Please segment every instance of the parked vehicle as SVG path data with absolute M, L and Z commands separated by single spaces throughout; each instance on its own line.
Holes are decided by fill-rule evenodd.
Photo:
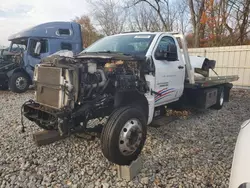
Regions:
M 57 55 L 44 59 L 42 64 L 36 65 L 34 78 L 36 85 L 36 96 L 35 101 L 28 101 L 23 106 L 23 113 L 25 117 L 34 122 L 43 129 L 59 131 L 62 136 L 78 133 L 91 131 L 87 125 L 88 121 L 96 118 L 100 119 L 109 116 L 107 122 L 103 127 L 101 133 L 101 145 L 104 156 L 112 162 L 121 165 L 127 165 L 138 157 L 144 145 L 146 139 L 147 125 L 151 123 L 154 117 L 164 113 L 165 105 L 169 106 L 180 107 L 184 104 L 204 109 L 208 108 L 221 109 L 225 101 L 229 101 L 229 93 L 232 86 L 231 82 L 237 80 L 239 76 L 223 76 L 209 77 L 209 69 L 214 69 L 215 61 L 200 57 L 189 57 L 183 35 L 161 32 L 140 32 L 138 33 L 128 33 L 105 37 L 92 45 L 75 57 L 65 57 Z M 178 39 L 182 47 L 183 53 L 179 47 Z M 195 72 L 200 74 L 196 77 Z
M 82 51 L 81 29 L 79 24 L 72 22 L 51 22 L 47 23 L 44 23 L 20 32 L 9 37 L 10 44 L 9 49 L 1 50 L 0 54 L 1 58 L 0 63 L 0 87 L 5 89 L 10 88 L 11 91 L 19 93 L 25 92 L 29 87 L 32 83 L 33 76 L 33 72 L 36 65 L 40 63 L 42 58 L 46 57 L 60 50 L 68 50 L 72 51 L 76 54 Z
M 250 165 L 250 152 L 249 148 L 250 128 L 250 120 L 246 120 L 241 126 L 241 127 L 237 140 L 235 148 L 232 166 L 231 171 L 230 182 L 229 187 L 232 188 L 249 188 L 250 186 L 250 175 L 249 171 Z

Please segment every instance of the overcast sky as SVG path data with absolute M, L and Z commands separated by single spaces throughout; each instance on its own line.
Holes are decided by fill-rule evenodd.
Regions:
M 88 3 L 84 0 L 24 0 L 1 0 L 0 7 L 0 46 L 3 45 L 8 46 L 9 42 L 8 41 L 8 36 L 27 28 L 41 23 L 52 21 L 69 21 L 76 17 L 76 16 L 80 16 L 89 12 L 89 7 Z

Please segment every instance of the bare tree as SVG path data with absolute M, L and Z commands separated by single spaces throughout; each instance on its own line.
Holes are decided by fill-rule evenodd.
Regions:
M 113 0 L 91 0 L 89 1 L 93 7 L 93 16 L 100 27 L 102 31 L 105 35 L 111 35 L 119 33 L 124 29 L 127 16 L 127 13 L 125 8 L 124 10 L 121 1 Z
M 178 0 L 123 0 L 88 0 L 91 4 L 93 8 L 93 17 L 98 29 L 102 31 L 103 34 L 108 35 L 119 33 L 125 30 L 154 31 L 178 31 L 187 34 L 187 30 L 192 26 L 192 35 L 189 35 L 189 46 L 197 47 L 204 46 L 234 45 L 239 44 L 245 44 L 249 43 L 250 21 L 249 17 L 250 11 L 250 0 Z
M 201 29 L 201 25 L 200 21 L 203 13 L 204 11 L 205 4 L 205 0 L 189 0 L 188 3 L 189 3 L 189 7 L 191 16 L 191 20 L 193 28 L 194 38 L 194 47 L 199 47 L 200 43 L 200 39 L 201 33 L 200 34 Z
M 149 22 L 154 25 L 154 28 L 160 31 L 172 31 L 174 30 L 183 31 L 185 27 L 184 15 L 186 14 L 186 3 L 183 4 L 179 2 L 181 1 L 186 2 L 183 0 L 172 1 L 168 0 L 128 0 L 129 3 L 129 7 L 133 6 L 138 8 L 138 6 L 143 6 L 147 5 L 146 10 L 154 12 L 155 13 L 148 18 L 148 22 Z M 144 17 L 148 17 L 146 16 L 144 15 Z M 182 18 L 182 20 L 179 19 Z
M 177 13 L 176 19 L 177 18 L 175 21 L 176 23 L 176 27 L 175 25 L 176 30 L 184 34 L 187 32 L 188 25 L 190 24 L 189 19 L 190 21 L 188 9 L 188 4 L 187 6 L 186 0 L 179 0 L 181 1 L 176 1 L 175 5 L 175 9 Z
M 136 24 L 136 25 L 140 31 L 148 31 L 152 30 L 152 20 L 151 20 L 153 16 L 154 16 L 152 11 L 149 9 L 148 9 L 143 5 L 135 9 L 134 10 L 133 12 L 134 16 L 134 20 Z
M 215 38 L 215 45 L 223 45 L 224 42 L 220 36 L 230 36 L 229 45 L 246 44 L 247 39 L 247 35 L 249 32 L 249 28 L 250 24 L 249 21 L 250 5 L 250 1 L 248 0 L 221 0 L 218 2 L 214 2 L 211 13 L 210 12 L 210 17 L 214 20 L 215 24 L 210 27 L 210 31 L 208 32 L 212 32 L 216 37 Z
M 248 32 L 249 26 L 249 21 L 250 5 L 250 1 L 248 0 L 239 0 L 238 3 L 238 5 L 236 11 L 237 24 L 238 28 L 239 38 L 237 40 L 241 43 L 239 44 L 243 44 L 246 37 L 249 31 Z
M 152 7 L 149 6 L 145 3 L 140 3 L 140 5 L 136 5 L 132 7 L 130 7 L 130 11 L 129 20 L 128 26 L 133 30 L 146 31 L 158 31 L 162 30 L 162 29 L 159 18 L 157 14 L 153 9 L 152 11 Z
M 201 27 L 199 32 L 200 34 L 199 38 L 202 39 L 206 38 L 205 43 L 210 46 L 232 45 L 247 44 L 248 42 L 248 36 L 250 23 L 249 22 L 250 4 L 250 0 L 222 0 L 218 1 L 210 0 L 205 0 L 204 10 L 202 14 Z
M 170 14 L 169 0 L 133 0 L 132 3 L 134 5 L 136 5 L 142 3 L 147 3 L 152 9 L 156 11 L 157 15 L 158 15 L 162 25 L 163 25 L 164 29 L 164 30 L 169 31 L 171 30 L 170 25 L 170 17 L 169 12 Z

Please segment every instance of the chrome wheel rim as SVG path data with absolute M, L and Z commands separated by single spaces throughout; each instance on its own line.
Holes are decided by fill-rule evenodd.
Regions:
M 18 77 L 16 80 L 16 87 L 21 90 L 25 89 L 25 88 L 27 85 L 27 80 L 23 77 Z
M 225 93 L 221 92 L 220 100 L 220 104 L 222 107 L 224 100 L 224 94 Z
M 119 140 L 119 149 L 121 153 L 125 156 L 130 155 L 135 152 L 138 148 L 142 140 L 142 125 L 138 119 L 130 119 L 130 120 L 126 122 L 122 129 L 120 133 Z

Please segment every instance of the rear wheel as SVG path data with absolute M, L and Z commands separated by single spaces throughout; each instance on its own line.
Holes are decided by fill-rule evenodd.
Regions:
M 140 153 L 144 145 L 146 138 L 146 117 L 139 109 L 135 107 L 130 106 L 128 107 L 123 107 L 114 111 L 111 115 L 108 120 L 107 124 L 104 126 L 101 137 L 101 141 L 102 151 L 105 157 L 110 161 L 116 164 L 121 165 L 129 165 L 132 161 L 136 159 Z
M 28 76 L 24 73 L 20 72 L 16 72 L 18 73 L 15 73 L 11 76 L 10 81 L 10 90 L 13 92 L 18 93 L 22 93 L 28 90 L 29 86 L 29 80 Z
M 223 106 L 225 99 L 224 98 L 225 96 L 224 91 L 224 87 L 222 86 L 218 88 L 217 96 L 217 100 L 215 105 L 211 107 L 214 109 L 219 110 L 220 110 Z

